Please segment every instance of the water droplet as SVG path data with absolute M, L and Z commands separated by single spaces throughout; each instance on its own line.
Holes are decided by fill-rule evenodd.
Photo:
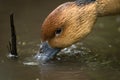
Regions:
M 21 41 L 20 42 L 19 40 L 18 45 L 21 45 Z
M 62 58 L 58 58 L 56 59 L 60 61 L 61 59 Z
M 25 46 L 26 44 L 26 42 L 22 42 L 22 45 Z
M 113 45 L 108 45 L 109 48 L 113 47 L 111 46 Z
M 38 78 L 36 78 L 36 80 L 41 80 Z
M 72 45 L 71 48 L 77 48 L 76 45 Z

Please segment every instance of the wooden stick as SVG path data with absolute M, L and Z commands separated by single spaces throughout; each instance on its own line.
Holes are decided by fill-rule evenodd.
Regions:
M 9 53 L 9 57 L 13 58 L 17 58 L 18 56 L 17 52 L 16 39 L 16 33 L 14 23 L 14 17 L 13 19 L 14 14 L 12 13 L 10 16 L 10 20 L 11 34 L 11 41 L 10 39 L 8 48 L 10 55 Z

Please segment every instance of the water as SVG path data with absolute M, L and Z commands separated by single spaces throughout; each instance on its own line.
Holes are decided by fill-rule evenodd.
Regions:
M 0 0 L 0 80 L 57 80 L 109 80 L 119 80 L 120 72 L 120 19 L 120 15 L 101 18 L 100 17 L 95 25 L 93 30 L 89 36 L 82 41 L 72 46 L 61 51 L 54 60 L 47 64 L 41 64 L 37 61 L 34 58 L 35 53 L 38 51 L 40 42 L 40 26 L 42 23 L 45 17 L 55 8 L 60 4 L 67 1 L 68 0 L 50 1 L 42 1 L 22 0 L 18 1 L 14 0 L 13 1 L 5 0 Z M 11 12 L 15 12 L 15 26 L 17 34 L 17 44 L 19 56 L 19 59 L 15 60 L 10 60 L 12 59 L 7 58 L 8 52 L 7 48 L 8 42 L 10 38 L 9 16 Z

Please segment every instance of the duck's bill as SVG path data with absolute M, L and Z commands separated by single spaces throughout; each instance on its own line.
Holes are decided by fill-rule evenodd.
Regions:
M 48 62 L 48 61 L 54 57 L 61 49 L 56 48 L 52 48 L 48 43 L 49 42 L 43 42 L 41 47 L 40 48 L 41 52 L 39 53 L 41 53 L 40 60 L 44 63 Z

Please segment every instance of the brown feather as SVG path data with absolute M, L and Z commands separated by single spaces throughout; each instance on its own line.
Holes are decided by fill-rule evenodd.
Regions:
M 41 31 L 42 41 L 48 41 L 49 45 L 54 48 L 64 48 L 69 46 L 77 42 L 82 39 L 90 33 L 92 29 L 95 22 L 96 22 L 96 18 L 99 16 L 103 16 L 107 15 L 120 13 L 120 0 L 97 0 L 97 1 L 87 4 L 77 5 L 76 2 L 68 2 L 63 4 L 59 6 L 52 12 L 51 12 L 45 20 L 42 26 Z M 59 36 L 55 36 L 55 32 L 58 28 L 62 28 L 63 31 L 62 32 Z

